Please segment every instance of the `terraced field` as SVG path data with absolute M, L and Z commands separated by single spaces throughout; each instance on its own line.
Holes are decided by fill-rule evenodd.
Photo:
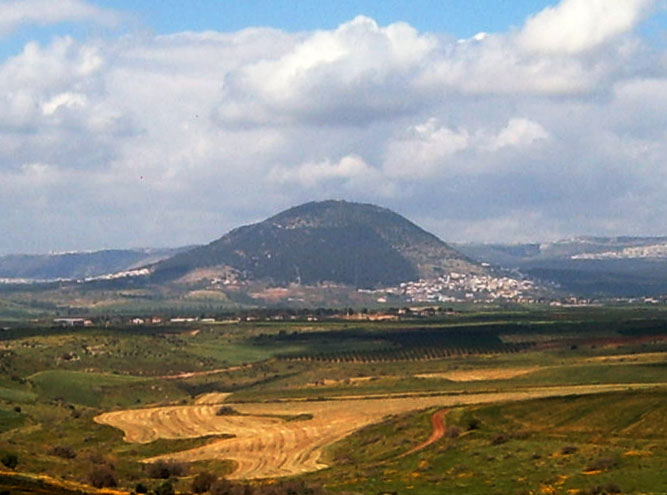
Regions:
M 513 392 L 406 397 L 398 398 L 309 401 L 293 401 L 266 403 L 226 403 L 242 415 L 216 416 L 217 406 L 207 405 L 177 406 L 117 411 L 100 415 L 95 418 L 96 422 L 122 429 L 128 442 L 145 443 L 161 438 L 172 439 L 227 434 L 235 437 L 218 440 L 197 448 L 146 459 L 145 462 L 153 462 L 159 459 L 189 462 L 217 459 L 235 460 L 237 467 L 230 477 L 236 479 L 250 479 L 287 476 L 313 471 L 326 467 L 320 460 L 323 448 L 368 425 L 380 422 L 386 417 L 436 406 L 449 407 L 459 405 L 479 404 L 571 395 L 578 395 L 655 387 L 649 384 L 616 384 L 536 388 Z M 311 419 L 286 421 L 279 416 L 313 415 Z

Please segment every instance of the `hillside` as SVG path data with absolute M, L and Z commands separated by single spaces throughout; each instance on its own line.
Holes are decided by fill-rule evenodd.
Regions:
M 175 256 L 154 265 L 153 281 L 214 277 L 272 281 L 277 284 L 301 283 L 310 285 L 327 282 L 350 285 L 361 288 L 395 285 L 401 282 L 433 277 L 453 271 L 461 273 L 484 273 L 485 269 L 421 228 L 396 213 L 378 206 L 340 201 L 324 201 L 307 203 L 287 210 L 256 224 L 240 227 L 209 244 Z
M 667 237 L 578 237 L 549 243 L 515 244 L 460 244 L 455 247 L 470 257 L 479 261 L 509 268 L 516 268 L 533 278 L 555 282 L 567 292 L 580 296 L 621 297 L 655 296 L 667 293 Z
M 188 248 L 161 249 L 112 249 L 87 252 L 70 252 L 66 253 L 33 255 L 21 254 L 0 256 L 0 279 L 52 280 L 57 279 L 79 279 L 98 276 L 128 270 L 165 259 Z

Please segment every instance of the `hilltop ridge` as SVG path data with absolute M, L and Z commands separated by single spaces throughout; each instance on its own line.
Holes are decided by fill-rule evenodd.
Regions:
M 162 261 L 153 266 L 153 279 L 158 281 L 212 276 L 252 280 L 269 280 L 278 285 L 293 283 L 314 284 L 329 282 L 364 288 L 395 285 L 401 282 L 435 277 L 453 271 L 463 273 L 484 273 L 486 269 L 397 213 L 375 205 L 333 200 L 307 203 L 287 209 L 261 222 L 237 228 L 211 243 Z

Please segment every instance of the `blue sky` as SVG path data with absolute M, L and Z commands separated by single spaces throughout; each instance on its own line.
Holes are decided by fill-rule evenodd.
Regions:
M 501 31 L 512 25 L 519 26 L 528 15 L 539 10 L 550 3 L 543 0 L 422 0 L 400 1 L 372 0 L 362 1 L 338 0 L 326 2 L 312 0 L 276 1 L 265 0 L 251 1 L 211 1 L 193 0 L 186 2 L 172 0 L 135 2 L 127 1 L 98 1 L 97 4 L 137 13 L 143 22 L 162 33 L 190 30 L 213 30 L 232 31 L 251 26 L 269 26 L 290 31 L 321 29 L 331 29 L 361 14 L 371 17 L 381 24 L 388 24 L 399 21 L 407 22 L 422 31 L 445 32 L 460 37 L 469 37 L 480 31 Z
M 452 1 L 279 2 L 72 0 L 0 0 L 0 233 L 0 254 L 142 246 L 171 246 L 207 242 L 240 225 L 256 221 L 301 202 L 333 198 L 376 203 L 393 209 L 450 241 L 540 241 L 580 235 L 667 235 L 667 4 L 666 0 Z
M 441 33 L 460 38 L 468 38 L 480 32 L 500 32 L 519 27 L 528 16 L 546 7 L 558 4 L 553 0 L 406 0 L 398 1 L 368 0 L 364 1 L 340 0 L 326 2 L 310 0 L 295 0 L 287 2 L 272 0 L 239 1 L 191 0 L 186 2 L 177 0 L 94 0 L 89 3 L 105 8 L 116 10 L 125 16 L 125 22 L 119 26 L 118 30 L 66 22 L 48 26 L 26 25 L 0 46 L 0 56 L 4 57 L 15 54 L 30 40 L 48 41 L 54 36 L 69 34 L 78 38 L 93 36 L 113 36 L 124 30 L 149 29 L 161 35 L 185 31 L 235 31 L 250 27 L 267 26 L 288 31 L 331 29 L 359 15 L 369 16 L 381 24 L 406 22 L 422 31 Z M 667 13 L 661 12 L 645 21 L 639 28 L 652 42 L 665 42 L 665 28 L 667 24 Z

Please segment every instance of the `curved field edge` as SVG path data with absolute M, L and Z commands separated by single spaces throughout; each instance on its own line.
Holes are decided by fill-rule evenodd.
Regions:
M 327 448 L 324 457 L 333 467 L 307 476 L 308 481 L 323 483 L 329 492 L 351 494 L 374 493 L 417 493 L 428 495 L 447 493 L 463 493 L 470 495 L 497 493 L 588 494 L 608 492 L 639 493 L 655 495 L 667 493 L 667 480 L 664 476 L 664 466 L 667 461 L 667 389 L 654 389 L 559 397 L 452 408 L 447 415 L 447 434 L 438 442 L 419 452 L 403 457 L 401 453 L 425 439 L 431 431 L 431 418 L 436 408 L 389 418 L 385 421 L 365 428 Z
M 511 392 L 393 398 L 310 401 L 288 401 L 276 403 L 232 403 L 228 405 L 243 414 L 243 420 L 232 421 L 227 417 L 216 416 L 213 406 L 177 406 L 134 410 L 116 411 L 96 416 L 95 421 L 124 430 L 127 441 L 147 442 L 157 438 L 190 438 L 206 434 L 234 434 L 234 438 L 219 440 L 200 447 L 146 459 L 151 462 L 161 459 L 189 462 L 217 459 L 236 461 L 237 468 L 229 478 L 251 479 L 288 476 L 315 471 L 328 467 L 320 459 L 325 448 L 365 427 L 382 421 L 390 415 L 398 415 L 437 406 L 444 407 L 518 401 L 551 397 L 573 396 L 627 390 L 637 390 L 664 387 L 667 383 L 659 384 L 626 384 L 547 387 Z M 279 420 L 267 421 L 267 416 L 296 415 L 311 414 L 313 419 L 289 422 Z

